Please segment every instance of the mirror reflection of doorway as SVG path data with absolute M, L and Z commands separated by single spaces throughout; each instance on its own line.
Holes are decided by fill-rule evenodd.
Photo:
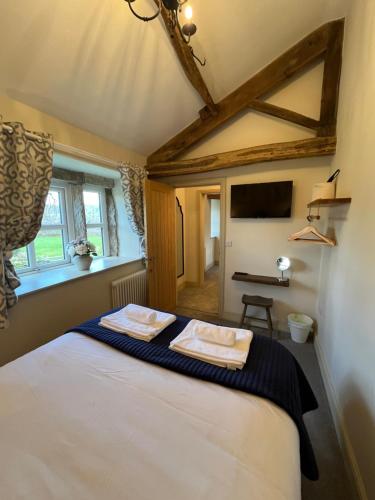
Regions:
M 176 188 L 176 217 L 177 261 L 177 313 L 209 320 L 219 316 L 219 293 L 220 233 L 220 186 L 205 186 L 203 187 Z

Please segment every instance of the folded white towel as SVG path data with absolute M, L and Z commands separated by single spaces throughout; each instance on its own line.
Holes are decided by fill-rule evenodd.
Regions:
M 241 329 L 232 329 L 235 333 L 236 340 L 234 346 L 230 347 L 211 343 L 202 340 L 196 336 L 195 332 L 196 326 L 212 326 L 208 324 L 197 320 L 191 320 L 185 328 L 170 344 L 170 349 L 185 355 L 222 367 L 233 369 L 242 369 L 248 357 L 250 346 L 253 336 L 253 332 Z
M 154 338 L 168 326 L 176 320 L 176 316 L 167 313 L 156 311 L 156 320 L 150 326 L 136 321 L 129 317 L 125 311 L 126 307 L 115 313 L 109 315 L 101 318 L 99 325 L 117 332 L 120 333 L 126 334 L 137 339 L 149 342 Z
M 128 304 L 123 310 L 126 315 L 130 318 L 138 322 L 146 324 L 153 324 L 156 320 L 156 311 L 152 309 L 138 305 L 134 304 Z
M 231 347 L 235 345 L 236 337 L 236 331 L 230 328 L 226 328 L 214 325 L 207 324 L 201 323 L 195 325 L 195 333 L 198 338 L 203 341 L 220 345 Z

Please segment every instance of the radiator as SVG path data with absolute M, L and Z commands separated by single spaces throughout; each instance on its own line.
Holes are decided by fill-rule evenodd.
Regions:
M 112 282 L 112 307 L 114 308 L 124 306 L 130 303 L 141 305 L 147 305 L 147 287 L 146 270 L 143 270 L 126 277 L 118 279 Z

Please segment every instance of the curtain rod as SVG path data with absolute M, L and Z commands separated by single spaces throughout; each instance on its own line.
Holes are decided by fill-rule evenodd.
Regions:
M 26 137 L 32 140 L 36 140 L 40 142 L 44 141 L 43 140 L 43 138 L 39 136 L 26 131 L 25 133 Z M 12 127 L 4 124 L 3 123 L 2 127 L 4 131 L 10 134 L 13 134 L 14 131 Z

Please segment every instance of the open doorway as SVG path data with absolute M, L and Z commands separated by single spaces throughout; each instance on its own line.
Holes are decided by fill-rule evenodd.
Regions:
M 218 317 L 220 312 L 221 284 L 220 273 L 221 255 L 221 185 L 212 185 L 208 186 L 176 188 L 176 231 L 177 253 L 177 305 L 178 313 L 201 318 Z

